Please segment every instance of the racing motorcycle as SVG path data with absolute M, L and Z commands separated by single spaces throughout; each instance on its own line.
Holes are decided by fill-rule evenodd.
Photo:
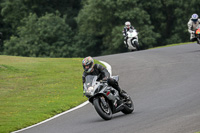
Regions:
M 127 31 L 127 45 L 125 40 L 125 42 L 124 42 L 126 46 L 127 46 L 129 50 L 134 51 L 135 50 L 139 50 L 139 49 L 138 34 L 136 30 L 134 29 L 129 29 L 131 30 Z
M 127 96 L 130 98 L 126 99 L 120 97 L 118 91 L 110 86 L 108 86 L 107 81 L 98 80 L 98 77 L 100 76 L 92 75 L 88 75 L 87 77 L 86 75 L 86 80 L 84 84 L 84 95 L 88 98 L 90 103 L 92 103 L 97 113 L 105 120 L 109 120 L 112 118 L 112 114 L 122 111 L 124 114 L 129 114 L 133 112 L 134 108 L 134 106 L 133 101 L 132 101 L 130 96 Z M 118 81 L 119 80 L 119 76 L 114 76 L 111 78 L 113 78 Z M 125 91 L 123 92 L 127 94 Z
M 199 24 L 196 29 L 195 34 L 195 35 L 197 39 L 197 44 L 200 44 L 200 24 Z

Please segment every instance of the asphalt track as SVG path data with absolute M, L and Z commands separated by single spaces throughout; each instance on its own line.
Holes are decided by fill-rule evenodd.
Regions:
M 119 75 L 120 77 L 119 85 L 131 95 L 135 105 L 135 109 L 133 113 L 128 115 L 121 113 L 114 114 L 112 119 L 108 121 L 104 121 L 96 112 L 91 104 L 87 104 L 81 108 L 61 116 L 57 118 L 32 128 L 22 131 L 24 133 L 194 133 L 200 130 L 200 46 L 196 44 L 186 44 L 177 46 L 154 49 L 135 52 L 131 52 L 119 54 L 97 57 L 95 59 L 104 61 L 108 63 L 112 66 L 112 71 L 113 75 Z

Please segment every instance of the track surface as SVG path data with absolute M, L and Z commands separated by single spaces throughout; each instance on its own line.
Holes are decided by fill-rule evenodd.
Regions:
M 23 131 L 25 133 L 194 133 L 200 130 L 200 46 L 196 44 L 189 44 L 185 45 L 154 49 L 141 51 L 97 57 L 95 59 L 101 60 L 109 63 L 112 67 L 113 75 L 119 75 L 120 77 L 119 85 L 131 95 L 135 105 L 135 112 L 127 116 L 121 113 L 114 114 L 113 118 L 109 121 L 105 121 L 100 118 L 91 104 L 87 104 L 86 106 L 50 121 L 30 129 Z

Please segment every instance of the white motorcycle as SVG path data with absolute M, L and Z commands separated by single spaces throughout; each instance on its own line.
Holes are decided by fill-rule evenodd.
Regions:
M 132 51 L 137 50 L 139 50 L 138 33 L 135 29 L 129 29 L 131 30 L 127 31 L 127 45 L 125 40 L 124 42 L 128 49 Z

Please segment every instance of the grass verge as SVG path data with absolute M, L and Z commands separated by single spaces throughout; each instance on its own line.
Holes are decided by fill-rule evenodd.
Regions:
M 34 58 L 26 57 L 4 56 L 0 56 L 0 132 L 6 133 L 20 129 L 37 123 L 76 106 L 82 103 L 87 100 L 86 97 L 83 97 L 82 88 L 82 75 L 83 69 L 81 64 L 82 62 L 82 58 Z
M 163 46 L 153 47 L 155 48 L 151 48 L 149 49 L 153 49 L 165 47 L 169 47 L 178 45 L 182 45 L 192 43 L 194 42 L 183 42 L 185 43 L 172 44 L 167 45 Z

